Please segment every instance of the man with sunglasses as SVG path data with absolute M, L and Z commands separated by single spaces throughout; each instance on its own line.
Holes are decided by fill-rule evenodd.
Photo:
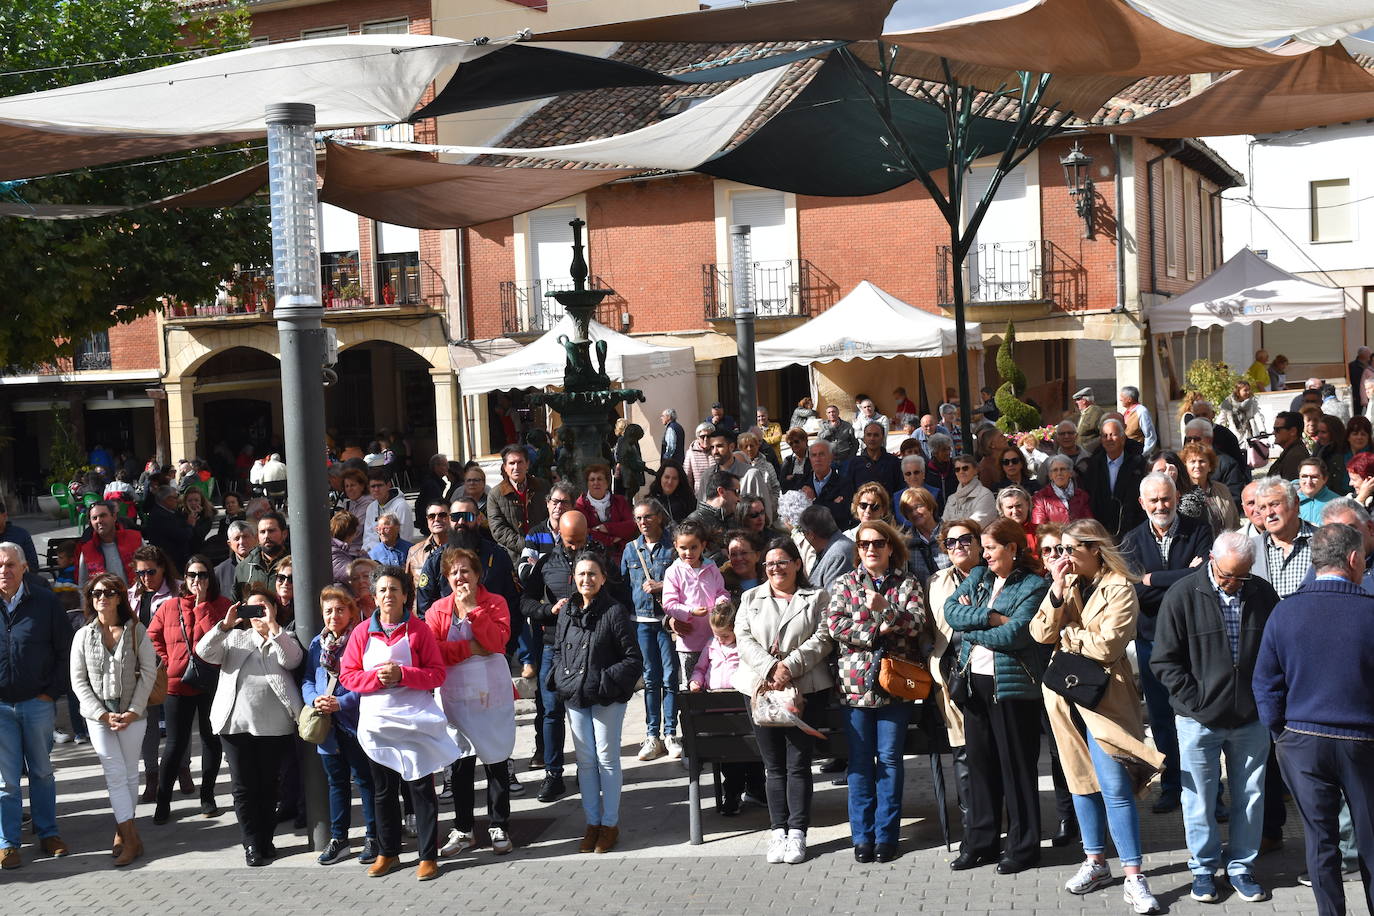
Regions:
M 451 517 L 447 500 L 435 498 L 426 502 L 420 515 L 424 520 L 428 534 L 425 539 L 412 546 L 407 553 L 405 567 L 417 589 L 424 587 L 425 582 L 422 578 L 425 564 L 430 555 L 440 553 L 448 543 L 451 532 Z
M 412 509 L 399 488 L 392 485 L 389 472 L 383 469 L 376 469 L 369 472 L 368 491 L 373 500 L 366 508 L 364 515 L 362 549 L 366 555 L 381 540 L 377 528 L 377 521 L 384 514 L 393 514 L 398 521 L 400 531 L 410 530 L 413 525 Z
M 1190 778 L 1183 781 L 1182 806 L 1193 881 L 1191 897 L 1203 903 L 1218 900 L 1214 874 L 1223 867 L 1236 894 L 1250 903 L 1265 900 L 1269 894 L 1252 877 L 1252 866 L 1259 853 L 1266 768 L 1270 745 L 1268 730 L 1260 720 L 1251 683 L 1263 632 L 1279 598 L 1267 581 L 1251 575 L 1255 557 L 1255 543 L 1238 532 L 1224 532 L 1215 541 L 1208 560 L 1170 587 L 1159 609 L 1149 670 L 1167 692 L 1175 717 L 1180 766 Z M 1230 787 L 1229 837 L 1223 859 L 1222 833 L 1214 813 L 1221 784 L 1223 753 Z
M 1293 411 L 1283 411 L 1276 415 L 1273 422 L 1273 442 L 1282 449 L 1280 456 L 1274 461 L 1268 472 L 1268 476 L 1275 476 L 1291 481 L 1297 479 L 1301 462 L 1311 455 L 1302 439 L 1304 420 L 1301 414 Z
M 855 490 L 864 483 L 877 482 L 885 488 L 890 496 L 894 496 L 903 486 L 900 459 L 886 450 L 886 432 L 883 426 L 875 421 L 868 421 L 863 429 L 863 451 L 850 461 L 847 470 L 851 487 Z
M 552 485 L 546 501 L 547 521 L 532 529 L 525 537 L 517 571 L 517 582 L 522 590 L 527 588 L 539 560 L 550 553 L 561 543 L 560 526 L 563 514 L 572 509 L 580 493 L 576 487 L 564 480 Z M 542 626 L 525 615 L 522 607 L 523 625 L 519 628 L 517 640 L 521 659 L 525 660 L 522 669 L 521 678 L 536 679 L 542 654 L 543 638 Z M 542 730 L 536 729 L 536 752 L 531 761 L 531 769 L 542 768 Z M 536 703 L 541 703 L 539 691 L 536 690 Z M 518 631 L 513 626 L 512 635 Z
M 524 622 L 519 609 L 519 588 L 514 569 L 505 550 L 484 534 L 480 525 L 477 503 L 469 497 L 461 496 L 452 501 L 449 511 L 453 527 L 444 549 L 455 548 L 466 549 L 478 555 L 480 561 L 481 583 L 489 591 L 506 599 L 511 615 L 511 641 L 507 651 L 516 650 L 516 641 Z M 427 556 L 418 579 L 416 593 L 417 612 L 422 618 L 431 604 L 451 593 L 451 586 L 442 572 L 442 550 L 434 550 Z M 526 665 L 532 664 L 526 656 L 520 660 Z
M 235 601 L 242 601 L 252 583 L 260 583 L 270 588 L 274 587 L 273 569 L 276 563 L 289 552 L 289 531 L 286 519 L 278 512 L 272 511 L 260 516 L 257 526 L 258 545 L 240 562 L 235 571 L 234 591 Z

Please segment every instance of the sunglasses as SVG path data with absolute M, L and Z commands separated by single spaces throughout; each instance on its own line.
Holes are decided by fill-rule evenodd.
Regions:
M 1014 458 L 1005 458 L 1001 459 L 1001 466 L 1013 466 L 1022 463 L 1021 459 L 1012 457 Z
M 955 465 L 955 473 L 970 472 L 975 471 L 975 466 L 968 464 Z
M 882 550 L 888 548 L 888 540 L 885 538 L 875 538 L 873 539 L 864 539 L 857 541 L 858 550 Z
M 153 568 L 155 569 L 140 569 L 135 572 L 135 576 L 141 578 L 151 577 L 161 572 L 159 569 Z
M 452 517 L 455 521 L 469 523 L 477 521 L 477 514 L 471 511 L 460 511 L 452 514 Z
M 185 574 L 184 578 L 188 581 L 203 579 L 209 579 L 211 575 L 209 572 L 188 570 Z
M 90 595 L 94 600 L 102 600 L 106 598 L 116 598 L 120 593 L 116 590 L 104 588 L 95 588 L 91 590 Z
M 962 547 L 966 548 L 972 545 L 975 537 L 970 533 L 955 537 L 949 537 L 944 540 L 944 546 L 947 551 Z
M 1073 549 L 1063 545 L 1052 545 L 1054 546 L 1042 547 L 1042 554 L 1050 556 L 1066 556 L 1071 554 Z
M 275 579 L 278 584 L 293 584 L 293 576 L 291 575 L 276 574 Z
M 858 508 L 863 511 L 879 511 L 882 507 L 880 504 L 860 501 L 858 504 Z
M 428 513 L 426 516 L 427 520 L 444 519 L 450 518 L 450 513 L 446 512 L 442 512 L 438 513 Z

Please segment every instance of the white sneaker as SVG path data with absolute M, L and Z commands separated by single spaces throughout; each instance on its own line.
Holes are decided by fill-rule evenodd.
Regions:
M 662 740 L 657 736 L 652 735 L 645 738 L 637 755 L 637 759 L 641 761 L 651 761 L 662 757 L 668 754 L 668 750 Z
M 677 760 L 683 758 L 683 747 L 680 741 L 676 736 L 671 735 L 666 737 L 665 742 L 667 756 L 671 759 Z
M 513 849 L 513 843 L 509 838 L 505 830 L 499 827 L 491 827 L 489 830 L 489 836 L 493 852 L 499 855 L 509 854 Z
M 416 814 L 404 815 L 404 831 L 406 836 L 413 838 L 418 837 Z
M 779 829 L 773 831 L 767 849 L 766 862 L 770 864 L 781 864 L 784 860 L 784 856 L 787 843 L 787 834 L 785 830 Z
M 785 841 L 783 860 L 786 864 L 793 865 L 802 863 L 806 858 L 807 851 L 805 833 L 799 830 L 790 830 Z
M 62 744 L 71 743 L 73 740 L 73 736 L 59 730 L 55 730 L 53 734 L 53 741 L 58 744 Z
M 1077 872 L 1065 885 L 1065 889 L 1072 894 L 1083 895 L 1091 892 L 1109 883 L 1112 879 L 1111 871 L 1107 863 L 1095 863 L 1090 860 L 1084 860 Z
M 440 857 L 450 857 L 475 847 L 475 839 L 472 833 L 460 831 L 456 828 L 451 828 L 446 841 L 439 851 Z
M 1160 905 L 1149 889 L 1146 878 L 1143 874 L 1134 874 L 1125 876 L 1123 893 L 1124 901 L 1133 907 L 1133 912 L 1137 914 L 1157 914 L 1161 912 Z

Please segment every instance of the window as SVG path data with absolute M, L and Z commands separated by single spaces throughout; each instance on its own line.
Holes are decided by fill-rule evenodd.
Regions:
M 1021 301 L 1040 298 L 1038 278 L 1039 271 L 1038 218 L 1027 185 L 1027 170 L 1024 163 L 1004 175 L 978 229 L 974 244 L 966 261 L 966 287 L 970 301 Z M 974 212 L 988 191 L 996 170 L 990 166 L 971 169 L 965 179 L 964 219 Z
M 1190 174 L 1186 183 L 1185 200 L 1185 227 L 1184 238 L 1185 266 L 1187 278 L 1191 280 L 1197 278 L 1201 215 L 1200 204 L 1201 187 L 1195 175 Z
M 409 22 L 407 18 L 401 18 L 363 23 L 361 29 L 361 34 L 409 34 Z
M 781 314 L 787 312 L 790 301 L 791 281 L 790 260 L 794 247 L 786 223 L 786 201 L 782 191 L 741 191 L 730 195 L 730 226 L 749 226 L 744 252 L 731 252 L 731 270 L 737 254 L 751 265 L 749 273 L 749 295 L 757 312 L 764 314 Z
M 533 282 L 530 287 L 529 306 L 532 311 L 544 310 L 549 318 L 548 323 L 540 326 L 551 326 L 562 314 L 562 305 L 544 295 L 548 292 L 571 289 L 572 233 L 569 223 L 579 216 L 576 206 L 559 206 L 529 212 L 529 228 L 530 278 Z
M 1178 264 L 1177 251 L 1181 237 L 1180 226 L 1180 215 L 1178 163 L 1171 158 L 1163 161 L 1162 174 L 1162 223 L 1166 273 L 1170 276 L 1178 276 Z
M 1354 213 L 1351 204 L 1350 182 L 1348 178 L 1310 181 L 1311 241 L 1317 243 L 1352 241 L 1355 237 Z
M 377 258 L 376 267 L 377 299 L 380 304 L 416 303 L 420 301 L 419 256 L 419 229 L 380 222 L 376 222 Z
M 320 223 L 322 286 L 321 291 L 326 307 L 333 307 L 336 303 L 362 297 L 359 258 L 359 219 L 355 213 L 327 204 L 320 204 Z
M 301 37 L 304 40 L 326 38 L 347 37 L 349 34 L 349 29 L 346 25 L 339 26 L 302 30 Z

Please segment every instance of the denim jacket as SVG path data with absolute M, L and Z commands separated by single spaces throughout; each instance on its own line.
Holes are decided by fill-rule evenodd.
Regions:
M 665 532 L 651 549 L 642 534 L 626 546 L 621 558 L 621 573 L 631 592 L 635 621 L 640 622 L 661 622 L 664 615 L 661 600 L 661 593 L 653 594 L 642 590 L 646 579 L 663 582 L 668 568 L 676 559 L 670 534 Z

